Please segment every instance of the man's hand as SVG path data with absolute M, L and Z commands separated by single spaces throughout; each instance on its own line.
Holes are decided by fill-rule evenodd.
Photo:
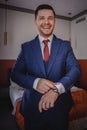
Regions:
M 38 82 L 36 89 L 36 91 L 37 91 L 42 94 L 43 94 L 50 90 L 50 89 L 54 89 L 55 88 L 55 84 L 51 81 L 46 79 L 41 78 Z
M 58 97 L 59 96 L 58 93 L 54 92 L 51 88 L 49 91 L 42 96 L 40 101 L 39 104 L 39 111 L 42 112 L 42 110 L 48 110 L 50 108 L 54 107 L 54 104 Z

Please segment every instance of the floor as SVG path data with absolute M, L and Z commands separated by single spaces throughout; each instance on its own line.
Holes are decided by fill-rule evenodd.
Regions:
M 11 114 L 12 110 L 12 107 L 11 102 L 9 98 L 10 97 L 6 98 L 0 98 L 0 130 L 8 130 L 6 129 L 11 130 L 18 130 L 18 128 L 13 115 Z

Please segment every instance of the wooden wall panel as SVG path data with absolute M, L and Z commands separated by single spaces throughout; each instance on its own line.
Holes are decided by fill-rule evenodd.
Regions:
M 9 83 L 9 71 L 11 67 L 12 69 L 13 64 L 14 66 L 15 60 L 0 60 L 0 87 L 8 87 Z

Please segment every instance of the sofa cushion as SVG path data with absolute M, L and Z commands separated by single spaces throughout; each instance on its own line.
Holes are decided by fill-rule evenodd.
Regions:
M 74 104 L 69 114 L 69 119 L 72 120 L 80 118 L 85 117 L 87 116 L 87 90 L 81 89 L 83 90 L 77 90 L 79 91 L 72 92 L 72 96 L 74 103 Z

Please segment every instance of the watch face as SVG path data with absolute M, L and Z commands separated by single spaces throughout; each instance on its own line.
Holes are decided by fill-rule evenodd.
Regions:
M 57 86 L 54 90 L 53 88 L 53 91 L 59 94 L 59 92 L 57 88 Z
M 53 90 L 56 92 L 59 90 L 55 89 Z

